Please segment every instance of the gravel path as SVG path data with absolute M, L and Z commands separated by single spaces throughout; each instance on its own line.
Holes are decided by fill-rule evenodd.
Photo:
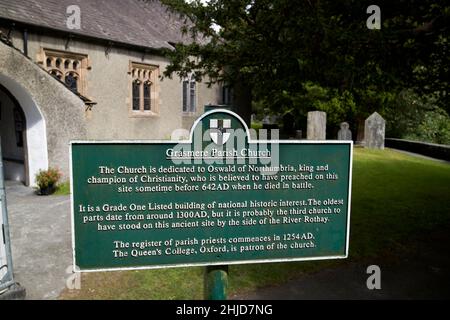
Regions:
M 65 271 L 72 262 L 71 249 L 70 196 L 37 196 L 33 189 L 26 187 L 21 184 L 7 181 L 6 186 L 6 192 L 11 239 L 15 280 L 25 287 L 27 294 L 26 299 L 56 299 L 64 287 L 68 276 Z

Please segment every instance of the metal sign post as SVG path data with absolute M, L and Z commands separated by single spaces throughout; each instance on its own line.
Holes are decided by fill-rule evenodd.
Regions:
M 10 243 L 9 232 L 9 228 L 6 203 L 6 198 L 4 182 L 3 171 L 3 167 L 1 147 L 1 139 L 0 141 L 0 203 L 0 222 L 1 226 L 0 235 L 1 233 L 0 240 L 0 294 L 13 284 L 14 282 L 12 270 L 12 261 Z
M 228 292 L 228 265 L 221 266 L 206 266 L 205 285 L 205 300 L 227 300 Z
M 228 265 L 221 265 L 217 266 L 214 265 L 210 266 L 206 266 L 205 271 L 204 298 L 207 300 L 227 300 L 228 296 Z M 207 105 L 205 108 L 205 113 L 220 108 L 229 110 L 234 112 L 234 108 L 231 106 L 224 106 Z
M 12 255 L 10 241 L 9 227 L 7 211 L 6 198 L 3 169 L 1 146 L 1 138 L 0 141 L 0 227 L 1 225 L 0 232 L 0 299 L 23 299 L 25 296 L 25 289 L 16 284 L 14 280 L 13 271 Z

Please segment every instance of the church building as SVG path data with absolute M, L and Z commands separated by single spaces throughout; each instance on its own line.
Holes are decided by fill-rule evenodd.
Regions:
M 176 75 L 171 79 L 161 77 L 169 61 L 162 53 L 162 49 L 174 50 L 174 44 L 189 40 L 182 36 L 181 28 L 185 19 L 169 11 L 158 1 L 128 0 L 118 1 L 96 0 L 30 0 L 26 1 L 0 0 L 0 130 L 2 153 L 6 179 L 21 181 L 27 185 L 35 185 L 35 175 L 41 169 L 56 167 L 62 171 L 64 180 L 69 178 L 69 144 L 71 140 L 88 140 L 169 139 L 173 131 L 180 128 L 189 129 L 197 117 L 203 113 L 205 105 L 222 103 L 222 88 L 197 81 L 191 76 L 180 80 Z

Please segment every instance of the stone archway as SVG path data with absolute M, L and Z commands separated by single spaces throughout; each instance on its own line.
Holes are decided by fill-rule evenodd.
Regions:
M 12 79 L 0 73 L 0 90 L 2 91 L 3 103 L 8 104 L 13 104 L 15 108 L 20 108 L 25 119 L 23 128 L 24 136 L 22 144 L 24 155 L 23 159 L 15 159 L 24 161 L 24 176 L 21 178 L 17 163 L 12 159 L 6 159 L 5 164 L 5 179 L 20 180 L 27 185 L 34 185 L 35 181 L 34 177 L 39 170 L 48 168 L 48 157 L 47 140 L 45 120 L 39 108 L 30 95 L 22 86 Z M 6 119 L 3 116 L 2 122 L 10 121 L 14 119 Z M 3 137 L 3 139 L 11 139 L 11 137 Z M 3 141 L 2 144 L 4 144 L 11 141 Z M 8 106 L 1 106 L 6 109 Z M 7 150 L 3 150 L 4 155 Z M 2 110 L 4 112 L 9 110 Z
M 26 119 L 26 157 L 25 161 L 27 165 L 29 185 L 35 186 L 35 174 L 41 169 L 45 169 L 49 167 L 57 167 L 62 171 L 64 180 L 69 179 L 69 145 L 71 140 L 85 140 L 87 133 L 85 115 L 85 103 L 62 83 L 50 75 L 38 65 L 15 48 L 0 41 L 0 83 L 18 103 L 23 111 Z

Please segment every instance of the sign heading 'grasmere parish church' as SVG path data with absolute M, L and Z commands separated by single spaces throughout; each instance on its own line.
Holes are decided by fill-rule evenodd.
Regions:
M 352 160 L 352 141 L 338 141 L 253 140 L 245 123 L 233 112 L 223 109 L 206 112 L 192 126 L 189 141 L 116 141 L 106 142 L 76 141 L 71 143 L 72 206 L 74 271 L 88 271 L 171 267 L 180 266 L 215 265 L 344 258 L 348 255 Z

